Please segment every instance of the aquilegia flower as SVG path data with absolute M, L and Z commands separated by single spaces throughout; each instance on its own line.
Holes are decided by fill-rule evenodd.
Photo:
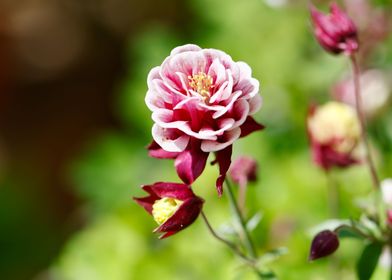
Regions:
M 250 68 L 245 62 L 234 62 L 230 56 L 221 51 L 213 49 L 202 49 L 195 45 L 185 45 L 173 49 L 169 57 L 165 59 L 161 66 L 153 68 L 148 75 L 148 91 L 145 99 L 148 107 L 152 112 L 152 118 L 154 122 L 152 133 L 154 141 L 149 147 L 150 155 L 159 158 L 170 158 L 175 159 L 175 166 L 178 174 L 185 184 L 191 184 L 203 172 L 209 152 L 215 152 L 220 171 L 220 175 L 217 181 L 218 194 L 222 194 L 222 185 L 231 161 L 232 144 L 237 139 L 245 136 L 254 131 L 264 128 L 250 116 L 258 111 L 262 102 L 259 92 L 259 82 L 252 77 Z
M 330 14 L 324 14 L 319 11 L 312 5 L 310 7 L 315 36 L 321 46 L 326 50 L 334 54 L 344 53 L 350 55 L 354 53 L 358 50 L 359 44 L 358 45 L 357 29 L 354 23 L 348 15 L 340 9 L 336 3 L 332 3 L 330 7 Z
M 325 105 L 311 108 L 307 123 L 309 136 L 312 150 L 313 160 L 324 169 L 328 169 L 333 166 L 345 167 L 358 162 L 354 155 L 354 151 L 358 146 L 360 139 L 360 125 L 355 110 L 350 106 L 343 103 L 335 102 L 328 102 Z
M 146 211 L 151 214 L 159 226 L 153 231 L 164 233 L 160 238 L 166 238 L 184 229 L 194 222 L 200 213 L 204 202 L 203 199 L 195 195 L 189 186 L 184 184 L 163 182 L 159 182 L 152 185 L 144 185 L 142 189 L 149 193 L 149 196 L 140 198 L 133 198 L 140 205 L 145 208 Z

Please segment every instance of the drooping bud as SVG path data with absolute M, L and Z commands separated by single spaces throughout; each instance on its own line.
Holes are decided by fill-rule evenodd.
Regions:
M 334 54 L 344 53 L 350 55 L 354 53 L 358 50 L 359 44 L 358 45 L 357 29 L 354 23 L 347 14 L 340 9 L 336 3 L 332 3 L 330 7 L 330 14 L 324 14 L 319 11 L 312 5 L 310 7 L 312 21 L 314 28 L 314 34 L 320 45 L 326 50 Z
M 307 122 L 308 130 L 314 162 L 326 170 L 333 166 L 345 167 L 358 162 L 353 155 L 353 150 L 357 147 L 360 140 L 360 124 L 355 111 L 352 107 L 342 103 L 336 102 L 329 102 L 324 105 L 317 107 L 312 107 L 309 114 Z
M 159 182 L 152 185 L 144 185 L 142 189 L 149 193 L 149 196 L 140 198 L 134 198 L 135 201 L 144 208 L 148 213 L 152 215 L 154 219 L 160 226 L 153 231 L 164 233 L 160 238 L 166 238 L 184 229 L 193 223 L 200 214 L 204 201 L 201 197 L 196 196 L 188 185 L 176 183 Z
M 232 180 L 236 183 L 241 186 L 247 185 L 248 182 L 253 182 L 257 180 L 257 171 L 258 165 L 256 160 L 250 157 L 242 156 L 233 161 L 233 162 L 230 168 L 229 173 Z
M 339 240 L 337 234 L 334 232 L 329 230 L 326 230 L 319 232 L 314 238 L 312 242 L 310 251 L 309 260 L 311 261 L 324 257 L 328 256 L 335 252 L 338 249 L 339 245 Z

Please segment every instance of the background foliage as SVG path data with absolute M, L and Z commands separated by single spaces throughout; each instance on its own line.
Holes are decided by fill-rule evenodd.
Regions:
M 68 190 L 77 201 L 76 206 L 68 211 L 61 223 L 67 225 L 60 233 L 51 231 L 34 219 L 41 212 L 51 211 L 48 205 L 34 205 L 34 192 L 25 197 L 12 186 L 20 185 L 32 189 L 41 183 L 9 173 L 0 178 L 0 226 L 0 271 L 4 268 L 6 279 L 62 279 L 66 280 L 135 279 L 254 279 L 252 272 L 248 271 L 221 245 L 210 236 L 201 220 L 196 221 L 189 229 L 166 240 L 159 241 L 151 232 L 155 225 L 153 221 L 130 197 L 143 195 L 139 186 L 157 181 L 178 181 L 171 161 L 159 161 L 149 158 L 145 149 L 151 138 L 150 132 L 152 123 L 150 113 L 144 103 L 147 74 L 152 67 L 159 65 L 176 45 L 194 43 L 206 48 L 218 48 L 230 54 L 234 60 L 247 62 L 252 68 L 254 77 L 260 80 L 264 105 L 255 118 L 266 125 L 267 129 L 237 142 L 234 147 L 234 157 L 244 154 L 256 157 L 260 165 L 259 181 L 251 186 L 248 193 L 249 213 L 262 212 L 263 220 L 252 234 L 261 252 L 283 246 L 288 248 L 288 253 L 271 265 L 281 279 L 336 279 L 328 259 L 310 263 L 307 260 L 312 234 L 311 228 L 329 217 L 326 199 L 327 194 L 325 174 L 312 164 L 306 136 L 305 121 L 309 103 L 328 101 L 330 86 L 343 77 L 350 68 L 346 59 L 325 54 L 312 37 L 306 1 L 292 1 L 280 6 L 285 1 L 187 0 L 179 12 L 189 16 L 181 27 L 161 20 L 146 20 L 125 44 L 127 48 L 123 58 L 124 74 L 112 87 L 113 96 L 109 104 L 117 125 L 102 129 L 83 144 L 83 148 L 70 159 L 61 171 L 64 179 L 73 188 Z M 339 183 L 342 208 L 339 215 L 343 218 L 357 217 L 356 200 L 370 192 L 370 179 L 364 167 L 358 166 L 345 171 L 336 171 L 333 176 Z M 195 192 L 206 199 L 205 210 L 214 225 L 220 229 L 229 221 L 230 211 L 225 197 L 218 198 L 214 186 L 217 170 L 209 166 L 194 187 Z M 379 151 L 377 162 L 383 178 L 392 176 L 391 131 L 392 109 L 371 123 L 372 143 Z M 363 248 L 360 241 L 344 240 L 336 255 L 340 262 L 342 279 L 354 279 L 355 260 Z M 392 40 L 388 39 L 375 54 L 373 67 L 389 69 L 392 61 Z M 30 239 L 30 247 L 22 248 L 12 241 Z M 384 269 L 379 267 L 372 279 L 383 279 Z M 389 1 L 373 1 L 388 10 Z M 15 273 L 17 267 L 28 272 Z M 45 243 L 34 241 L 46 239 Z

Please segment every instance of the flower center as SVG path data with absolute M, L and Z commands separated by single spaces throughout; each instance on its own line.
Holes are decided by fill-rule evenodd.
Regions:
M 190 88 L 197 92 L 201 97 L 205 100 L 210 98 L 210 91 L 213 87 L 213 81 L 212 77 L 202 72 L 200 72 L 197 74 L 192 76 L 188 76 L 189 84 Z
M 155 221 L 160 225 L 166 222 L 178 209 L 183 202 L 179 200 L 173 198 L 167 197 L 155 201 L 152 207 L 153 207 L 152 214 Z

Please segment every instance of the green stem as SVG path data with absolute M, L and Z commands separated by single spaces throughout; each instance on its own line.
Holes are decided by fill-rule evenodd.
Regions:
M 256 259 L 251 259 L 249 258 L 241 252 L 239 248 L 233 243 L 225 239 L 219 235 L 217 233 L 213 228 L 208 220 L 207 216 L 205 214 L 202 210 L 201 215 L 208 229 L 213 236 L 214 237 L 219 241 L 223 243 L 227 246 L 239 257 L 246 263 L 250 266 L 255 273 L 261 279 L 272 279 L 270 278 L 266 278 L 264 274 L 260 271 L 258 270 L 257 266 Z
M 246 224 L 237 203 L 236 202 L 232 188 L 229 181 L 226 178 L 226 183 L 229 200 L 233 210 L 236 219 L 239 225 L 241 230 L 241 234 L 246 247 L 252 259 L 257 259 L 257 253 L 248 231 L 246 228 Z
M 204 211 L 201 211 L 201 215 L 208 229 L 213 236 L 214 237 L 219 241 L 223 243 L 229 247 L 236 255 L 247 262 L 254 262 L 245 256 L 235 244 L 225 239 L 219 235 L 217 233 L 213 228 L 209 222 L 206 215 L 205 215 Z
M 245 207 L 247 187 L 247 183 L 245 184 L 240 182 L 238 190 L 237 203 L 241 214 L 244 215 L 245 215 Z
M 336 233 L 337 233 L 341 230 L 346 229 L 350 231 L 353 231 L 362 237 L 372 242 L 379 242 L 375 238 L 363 232 L 354 225 L 350 226 L 346 225 L 340 225 L 333 231 Z
M 360 91 L 360 72 L 359 65 L 354 54 L 350 56 L 351 60 L 353 73 L 354 84 L 355 98 L 356 111 L 360 122 L 361 130 L 361 136 L 363 143 L 365 147 L 365 155 L 367 163 L 368 168 L 371 176 L 374 187 L 376 190 L 380 188 L 380 183 L 375 167 L 374 163 L 371 156 L 369 144 L 366 133 L 366 125 L 365 116 L 363 111 L 361 98 Z

